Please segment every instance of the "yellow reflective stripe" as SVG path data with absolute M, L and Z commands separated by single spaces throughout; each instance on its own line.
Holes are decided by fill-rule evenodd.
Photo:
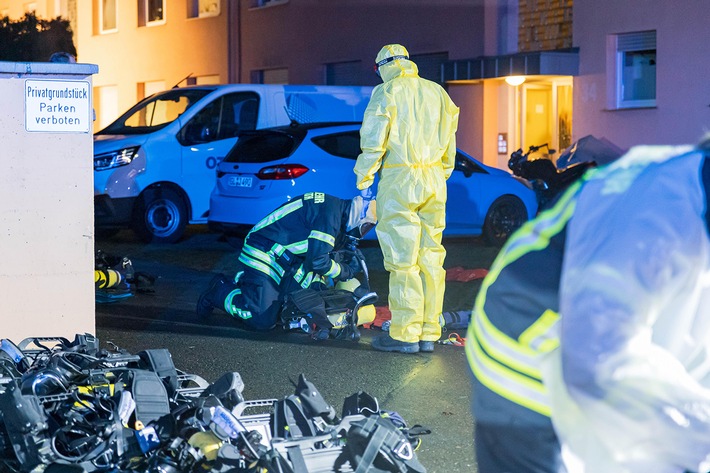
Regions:
M 323 284 L 325 284 L 325 278 L 317 274 L 313 274 L 312 280 L 311 283 L 312 284 L 315 282 L 319 282 Z
M 542 382 L 533 380 L 523 375 L 505 367 L 488 358 L 475 339 L 474 330 L 470 326 L 465 348 L 469 364 L 476 378 L 490 390 L 509 400 L 549 418 L 551 410 L 546 390 Z
M 519 336 L 519 342 L 541 353 L 546 353 L 558 347 L 559 345 L 559 340 L 556 334 L 556 326 L 560 318 L 559 314 L 552 310 L 548 309 L 529 327 Z
M 247 257 L 243 252 L 239 257 L 239 261 L 252 268 L 271 277 L 279 285 L 281 281 L 281 275 L 279 274 L 273 269 L 268 265 L 256 259 Z
M 479 330 L 479 337 L 484 349 L 495 356 L 501 362 L 521 372 L 537 378 L 541 376 L 534 360 L 536 353 L 529 347 L 518 343 L 496 328 L 490 321 L 485 312 L 485 306 L 487 290 L 493 284 L 504 268 L 531 251 L 542 249 L 549 245 L 550 238 L 559 233 L 572 215 L 576 201 L 573 197 L 580 185 L 576 183 L 553 208 L 540 214 L 535 222 L 527 222 L 501 250 L 501 258 L 497 258 L 483 282 L 474 306 L 474 320 L 470 327 Z
M 232 301 L 234 297 L 241 294 L 241 289 L 237 288 L 230 292 L 225 301 L 224 307 L 226 312 L 233 316 L 236 316 L 245 319 L 251 318 L 252 316 L 251 312 L 247 310 L 243 310 L 240 308 L 232 304 Z
M 314 273 L 312 272 L 308 272 L 310 273 L 307 273 L 305 278 L 300 282 L 301 287 L 306 288 L 310 286 L 314 279 Z
M 315 230 L 312 230 L 308 238 L 311 238 L 316 239 L 322 241 L 331 246 L 334 246 L 335 240 L 333 236 L 326 233 Z
M 503 268 L 524 255 L 532 251 L 541 249 L 547 246 L 551 237 L 559 233 L 572 216 L 577 201 L 575 197 L 582 183 L 577 180 L 552 208 L 544 211 L 534 219 L 526 222 L 501 249 L 502 258 L 494 262 L 489 273 L 493 272 L 497 276 Z
M 472 332 L 479 342 L 482 347 L 495 359 L 500 363 L 536 379 L 541 379 L 542 376 L 538 366 L 538 354 L 529 347 L 522 345 L 498 330 L 489 320 L 483 312 L 476 314 L 472 325 Z
M 553 349 L 558 340 L 549 336 L 554 333 L 558 315 L 545 313 L 536 321 L 537 326 L 523 337 L 527 344 L 520 344 L 496 328 L 490 321 L 485 312 L 485 298 L 488 288 L 493 284 L 504 268 L 529 252 L 542 249 L 549 245 L 550 239 L 561 231 L 572 216 L 576 203 L 576 195 L 582 184 L 579 180 L 568 190 L 552 208 L 541 213 L 536 219 L 529 221 L 520 228 L 501 250 L 501 257 L 497 258 L 483 282 L 474 306 L 474 322 L 469 326 L 466 347 L 467 357 L 472 370 L 481 383 L 500 395 L 516 403 L 546 416 L 550 416 L 550 409 L 538 365 L 540 354 Z
M 270 266 L 281 276 L 283 276 L 284 270 L 273 259 L 270 254 L 249 245 L 245 243 L 243 246 L 242 253 L 261 262 Z
M 285 252 L 286 248 L 278 243 L 274 243 L 269 253 L 270 253 L 276 256 L 280 256 Z
M 306 240 L 301 240 L 303 241 L 296 242 L 285 246 L 285 248 L 294 254 L 302 254 L 308 251 L 308 241 Z
M 335 278 L 341 273 L 341 266 L 337 263 L 335 261 L 331 260 L 331 264 L 329 270 L 324 273 L 324 276 Z
M 303 202 L 301 198 L 297 200 L 289 203 L 276 210 L 257 223 L 249 233 L 254 232 L 259 230 L 279 220 L 289 214 L 303 207 Z
M 301 264 L 293 276 L 296 281 L 300 284 L 305 275 L 304 272 L 303 267 Z

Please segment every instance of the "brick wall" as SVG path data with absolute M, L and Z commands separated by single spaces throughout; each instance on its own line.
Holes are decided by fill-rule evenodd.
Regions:
M 519 17 L 518 48 L 520 52 L 557 50 L 572 47 L 572 20 L 573 0 L 519 0 Z

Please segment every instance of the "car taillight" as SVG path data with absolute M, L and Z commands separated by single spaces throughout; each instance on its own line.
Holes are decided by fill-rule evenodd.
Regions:
M 280 180 L 297 178 L 309 171 L 309 168 L 299 164 L 287 164 L 283 165 L 275 165 L 262 168 L 256 175 L 260 180 Z

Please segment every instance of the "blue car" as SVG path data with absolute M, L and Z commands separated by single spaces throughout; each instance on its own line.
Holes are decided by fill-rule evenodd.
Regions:
M 360 151 L 360 123 L 310 123 L 255 130 L 240 134 L 237 143 L 217 167 L 216 186 L 211 194 L 208 221 L 211 229 L 230 235 L 243 235 L 258 221 L 283 203 L 306 192 L 318 191 L 344 198 L 351 198 L 358 194 L 353 166 Z M 519 227 L 537 212 L 534 192 L 506 171 L 487 166 L 458 149 L 455 170 L 447 182 L 448 194 L 445 236 L 483 236 L 488 244 L 500 246 Z M 375 231 L 367 235 L 374 239 Z

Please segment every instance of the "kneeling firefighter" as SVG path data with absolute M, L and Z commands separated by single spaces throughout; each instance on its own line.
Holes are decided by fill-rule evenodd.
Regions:
M 257 330 L 269 330 L 275 327 L 286 296 L 300 289 L 325 287 L 329 277 L 334 281 L 346 281 L 352 279 L 360 269 L 358 261 L 353 258 L 343 258 L 339 251 L 345 248 L 352 238 L 360 239 L 376 224 L 375 201 L 368 201 L 359 196 L 352 199 L 341 199 L 324 193 L 312 192 L 295 198 L 276 209 L 255 225 L 246 237 L 238 262 L 237 273 L 232 281 L 222 274 L 216 275 L 197 303 L 197 313 L 201 318 L 209 315 L 215 307 L 222 309 L 232 316 L 240 320 L 249 328 Z M 314 314 L 312 322 L 318 327 L 329 329 L 332 325 L 327 317 Z

